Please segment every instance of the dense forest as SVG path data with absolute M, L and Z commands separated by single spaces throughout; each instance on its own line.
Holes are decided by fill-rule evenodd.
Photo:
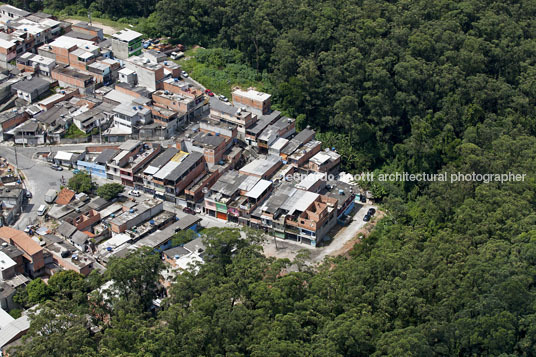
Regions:
M 369 183 L 387 213 L 370 235 L 355 247 L 349 258 L 339 257 L 311 270 L 299 258 L 297 262 L 267 259 L 260 252 L 257 238 L 251 231 L 247 240 L 239 240 L 236 230 L 206 231 L 210 259 L 195 273 L 180 274 L 158 314 L 151 311 L 148 303 L 161 292 L 155 287 L 161 262 L 147 251 L 113 263 L 105 276 L 67 277 L 50 286 L 36 283 L 18 298 L 27 305 L 42 303 L 19 355 L 138 356 L 429 356 L 536 355 L 536 137 L 536 1 L 468 1 L 232 0 L 172 0 L 94 1 L 46 0 L 22 4 L 28 8 L 85 13 L 116 19 L 129 18 L 149 36 L 169 36 L 172 41 L 218 49 L 201 59 L 223 67 L 231 63 L 249 67 L 273 96 L 276 107 L 297 118 L 300 126 L 312 125 L 327 145 L 334 145 L 344 156 L 345 169 L 354 173 L 362 170 L 424 172 L 526 173 L 525 182 L 497 182 Z M 110 278 L 119 283 L 118 292 L 104 301 L 103 293 L 86 300 L 85 295 Z M 285 273 L 290 263 L 298 264 L 299 272 Z

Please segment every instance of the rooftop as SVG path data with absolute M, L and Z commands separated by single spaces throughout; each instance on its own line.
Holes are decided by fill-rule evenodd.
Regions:
M 215 97 L 210 97 L 209 101 L 210 105 L 210 109 L 218 112 L 227 114 L 233 116 L 237 113 L 238 110 L 239 109 L 231 105 L 226 104 Z
M 132 30 L 126 28 L 112 35 L 113 38 L 122 41 L 129 42 L 136 39 L 143 36 L 142 35 L 142 34 Z
M 322 165 L 331 160 L 336 160 L 341 157 L 340 156 L 339 154 L 333 151 L 320 151 L 311 158 L 310 161 L 318 165 Z
M 15 90 L 21 90 L 19 91 L 30 93 L 36 90 L 41 90 L 45 88 L 48 88 L 50 84 L 49 82 L 45 80 L 40 78 L 35 77 L 30 80 L 24 80 L 20 81 L 11 87 Z
M 11 268 L 17 265 L 15 261 L 14 261 L 5 253 L 1 251 L 0 252 L 0 272 Z
M 57 68 L 52 71 L 56 72 L 72 78 L 80 79 L 85 81 L 94 79 L 93 78 L 93 77 L 89 75 L 83 73 L 70 67 L 66 67 L 68 68 Z
M 7 12 L 12 13 L 18 16 L 23 17 L 30 15 L 31 13 L 13 6 L 5 4 L 0 6 L 0 10 L 6 11 Z
M 77 23 L 73 25 L 73 27 L 77 27 L 86 29 L 86 30 L 98 32 L 103 30 L 102 29 L 97 27 L 93 26 L 86 22 L 77 22 Z
M 75 192 L 67 188 L 63 188 L 59 193 L 56 199 L 55 203 L 61 205 L 65 205 L 71 202 L 75 195 Z
M 179 151 L 176 147 L 172 147 L 163 151 L 154 159 L 153 159 L 144 171 L 144 173 L 149 175 L 153 175 L 161 168 L 169 162 Z
M 76 231 L 77 230 L 76 227 L 67 222 L 63 222 L 56 230 L 57 233 L 66 238 L 70 238 Z
M 238 95 L 252 100 L 259 101 L 263 101 L 267 100 L 271 98 L 271 95 L 266 93 L 257 91 L 252 89 L 245 91 L 238 89 L 232 92 L 233 95 Z
M 116 149 L 104 149 L 94 161 L 95 163 L 99 164 L 104 165 L 112 160 L 120 151 Z
M 32 238 L 22 231 L 9 227 L 3 226 L 5 227 L 0 227 L 0 238 L 9 244 L 11 240 L 21 249 L 28 255 L 33 255 L 43 250 L 42 249 L 39 244 L 32 239 Z
M 64 35 L 59 37 L 49 44 L 50 46 L 68 49 L 72 48 L 76 46 L 77 47 L 88 51 L 93 52 L 97 51 L 99 47 L 95 45 L 93 41 L 89 41 Z
M 194 144 L 205 148 L 215 149 L 225 141 L 223 137 L 206 133 L 199 133 L 194 137 L 192 139 Z
M 246 174 L 259 176 L 263 176 L 271 169 L 275 166 L 280 164 L 282 162 L 278 156 L 269 156 L 264 159 L 259 158 L 249 163 L 240 169 L 240 172 Z

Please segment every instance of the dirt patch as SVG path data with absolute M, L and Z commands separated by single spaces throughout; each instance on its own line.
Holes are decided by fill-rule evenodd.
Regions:
M 377 222 L 385 216 L 384 212 L 378 211 L 373 220 L 369 222 L 359 230 L 356 233 L 354 237 L 346 242 L 343 247 L 333 252 L 328 255 L 335 256 L 339 256 L 341 255 L 348 256 L 349 253 L 353 248 L 355 244 L 360 243 L 361 239 L 360 237 L 366 238 L 374 228 Z
M 98 27 L 103 29 L 103 33 L 106 35 L 111 35 L 117 32 L 119 30 L 117 29 L 107 25 L 105 25 L 99 22 L 92 21 L 92 26 Z M 80 22 L 80 20 L 74 19 L 65 19 L 64 21 L 75 23 Z

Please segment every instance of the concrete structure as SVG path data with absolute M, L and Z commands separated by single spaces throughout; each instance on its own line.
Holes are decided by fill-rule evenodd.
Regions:
M 181 194 L 188 185 L 197 177 L 202 173 L 206 171 L 206 166 L 203 154 L 197 152 L 189 153 L 180 152 L 165 165 L 153 175 L 152 183 L 155 191 L 155 195 L 171 201 L 175 203 L 175 197 Z
M 66 87 L 70 87 L 78 89 L 81 94 L 90 94 L 94 92 L 95 86 L 95 82 L 92 76 L 71 68 L 64 68 L 56 67 L 52 72 L 52 78 L 58 81 L 59 85 Z
M 16 63 L 17 68 L 22 71 L 35 73 L 44 76 L 51 77 L 52 70 L 56 65 L 56 60 L 27 52 L 17 58 Z
M 148 199 L 139 204 L 134 206 L 121 214 L 110 221 L 110 228 L 113 233 L 121 233 L 150 219 L 159 213 L 163 211 L 163 201 L 158 199 Z
M 136 72 L 137 82 L 138 85 L 145 87 L 150 91 L 154 91 L 162 88 L 165 75 L 164 72 L 164 68 L 161 64 L 152 62 L 147 58 L 139 56 L 129 57 L 131 57 L 124 61 L 125 67 L 135 72 Z
M 124 29 L 112 35 L 112 50 L 115 57 L 123 60 L 133 56 L 139 56 L 142 52 L 142 34 L 132 30 L 128 29 Z
M 8 227 L 0 227 L 0 240 L 13 245 L 22 251 L 25 265 L 25 272 L 31 276 L 37 276 L 44 272 L 44 261 L 43 250 L 38 243 L 25 233 L 21 231 Z
M 229 123 L 237 126 L 238 138 L 245 141 L 246 135 L 246 130 L 254 124 L 257 120 L 257 116 L 246 110 L 225 104 L 216 98 L 212 97 L 210 100 L 210 117 L 223 123 Z
M 91 25 L 86 22 L 76 22 L 78 23 L 72 25 L 72 30 L 75 31 L 87 34 L 88 35 L 95 39 L 95 41 L 100 41 L 104 39 L 103 30 L 103 29 L 96 27 Z
M 39 78 L 33 78 L 29 80 L 24 80 L 17 83 L 12 86 L 13 90 L 16 91 L 18 97 L 28 103 L 32 103 L 33 102 L 46 92 L 48 91 L 50 84 L 49 82 L 43 79 Z
M 238 107 L 246 106 L 246 109 L 258 115 L 263 115 L 271 113 L 271 95 L 266 93 L 261 92 L 251 89 L 244 91 L 240 89 L 237 89 L 232 92 L 232 100 L 234 105 Z

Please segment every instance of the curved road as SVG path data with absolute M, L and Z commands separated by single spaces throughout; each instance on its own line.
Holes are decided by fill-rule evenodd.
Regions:
M 31 224 L 37 220 L 37 210 L 40 205 L 45 204 L 44 197 L 47 191 L 51 188 L 59 190 L 62 176 L 67 180 L 72 176 L 72 172 L 67 170 L 59 171 L 52 170 L 49 164 L 41 160 L 34 159 L 35 154 L 38 152 L 48 151 L 67 150 L 75 148 L 80 149 L 80 146 L 66 147 L 59 146 L 57 147 L 29 147 L 25 148 L 21 147 L 16 147 L 17 157 L 17 161 L 15 158 L 15 147 L 0 145 L 0 155 L 5 158 L 14 166 L 18 160 L 18 167 L 25 179 L 26 188 L 32 192 L 33 196 L 28 204 L 23 207 L 23 212 L 14 226 L 17 229 L 23 229 L 29 224 Z

